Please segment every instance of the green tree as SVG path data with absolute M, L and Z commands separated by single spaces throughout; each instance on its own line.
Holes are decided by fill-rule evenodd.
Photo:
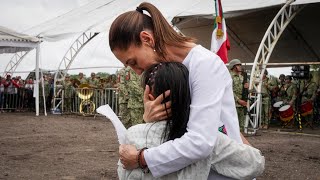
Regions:
M 76 79 L 78 76 L 78 74 L 71 74 L 70 77 L 70 79 Z
M 104 72 L 99 72 L 97 73 L 96 74 L 96 75 L 102 77 L 100 78 L 105 78 L 109 76 L 111 74 Z
M 320 71 L 320 65 L 311 65 L 310 67 L 311 71 Z

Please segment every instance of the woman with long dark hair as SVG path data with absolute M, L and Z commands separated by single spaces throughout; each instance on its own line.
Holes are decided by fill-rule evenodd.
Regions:
M 144 72 L 142 79 L 142 87 L 150 86 L 151 95 L 155 97 L 163 96 L 166 91 L 170 90 L 170 95 L 161 102 L 165 107 L 165 103 L 171 101 L 171 114 L 166 106 L 167 116 L 163 121 L 157 121 L 149 123 L 136 125 L 129 128 L 126 135 L 126 143 L 131 144 L 140 149 L 137 158 L 139 168 L 132 170 L 127 170 L 123 169 L 123 165 L 119 162 L 118 174 L 120 179 L 155 179 L 151 173 L 143 173 L 143 171 L 148 171 L 146 167 L 142 165 L 142 150 L 149 148 L 156 147 L 165 142 L 179 138 L 187 132 L 187 126 L 189 119 L 189 115 L 191 100 L 188 76 L 188 70 L 183 64 L 175 62 L 167 62 L 153 65 Z M 220 132 L 217 137 L 217 142 L 213 152 L 219 152 L 219 158 L 213 153 L 205 159 L 196 162 L 176 172 L 160 177 L 159 179 L 207 179 L 211 169 L 225 176 L 236 178 L 250 178 L 255 177 L 263 171 L 264 163 L 264 158 L 260 155 L 260 151 L 254 148 L 244 144 L 240 144 L 232 140 Z
M 177 171 L 197 161 L 205 159 L 212 153 L 217 141 L 218 133 L 216 129 L 225 126 L 229 138 L 234 140 L 240 143 L 244 143 L 241 138 L 239 124 L 233 95 L 232 84 L 232 80 L 229 72 L 222 60 L 214 53 L 195 43 L 193 38 L 183 36 L 175 31 L 162 14 L 155 6 L 147 2 L 143 2 L 134 10 L 125 12 L 117 17 L 113 22 L 109 31 L 109 43 L 112 53 L 126 66 L 130 66 L 137 74 L 141 74 L 152 65 L 161 62 L 178 62 L 184 64 L 189 71 L 189 83 L 191 98 L 189 120 L 187 126 L 188 131 L 180 138 L 168 141 L 159 146 L 147 149 L 142 151 L 142 164 L 149 168 L 154 177 L 159 177 Z M 149 86 L 146 85 L 144 95 L 144 109 L 143 120 L 146 122 L 152 122 L 162 120 L 167 118 L 167 114 L 171 114 L 170 101 L 165 104 L 161 103 L 171 92 L 165 91 L 165 96 L 161 95 L 157 97 L 151 96 Z M 139 151 L 132 145 L 127 144 L 119 146 L 119 153 L 122 160 L 121 161 L 126 169 L 133 169 L 137 167 L 138 163 L 136 157 Z M 210 172 L 209 179 L 216 178 Z

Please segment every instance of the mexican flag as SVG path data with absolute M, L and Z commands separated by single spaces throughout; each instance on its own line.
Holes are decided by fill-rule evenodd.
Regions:
M 223 61 L 225 63 L 229 62 L 228 61 L 227 51 L 230 49 L 230 45 L 227 34 L 226 29 L 226 25 L 225 20 L 223 16 L 223 13 L 221 4 L 221 0 L 215 0 L 215 4 L 216 16 L 214 24 L 214 29 L 212 34 L 211 47 L 211 51 L 212 51 L 218 55 Z

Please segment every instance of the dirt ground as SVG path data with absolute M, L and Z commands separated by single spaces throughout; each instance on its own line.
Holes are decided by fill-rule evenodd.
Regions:
M 66 116 L 56 115 L 43 116 L 35 117 L 33 113 L 28 114 L 24 113 L 0 113 L 0 179 L 16 180 L 17 179 L 30 179 L 34 180 L 41 179 L 57 179 L 70 180 L 77 179 L 81 180 L 88 179 L 117 179 L 116 166 L 118 158 L 118 146 L 114 129 L 111 123 L 105 117 L 86 117 L 71 115 Z M 261 150 L 266 159 L 266 169 L 262 176 L 256 178 L 258 179 L 320 179 L 320 132 L 319 128 L 314 130 L 306 129 L 300 134 L 293 132 L 286 133 L 279 127 L 274 127 L 268 130 L 261 131 L 255 136 L 247 136 L 248 140 L 256 147 Z M 281 129 L 280 132 L 276 129 Z

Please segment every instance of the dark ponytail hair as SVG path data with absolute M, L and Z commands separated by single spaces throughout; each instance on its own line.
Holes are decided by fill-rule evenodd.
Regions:
M 168 117 L 166 126 L 163 137 L 164 141 L 172 140 L 176 138 L 180 138 L 187 130 L 187 125 L 189 117 L 191 99 L 189 87 L 188 70 L 183 64 L 175 62 L 166 62 L 151 66 L 150 68 L 145 71 L 142 77 L 142 84 L 144 88 L 146 84 L 150 86 L 152 94 L 156 97 L 160 95 L 164 94 L 165 91 L 170 90 L 170 96 L 163 101 L 162 103 L 169 101 L 171 101 L 171 117 Z
M 137 8 L 137 10 L 126 12 L 117 17 L 112 24 L 109 31 L 109 44 L 112 51 L 118 48 L 122 50 L 126 50 L 132 45 L 141 46 L 140 32 L 144 30 L 149 30 L 153 32 L 154 37 L 155 41 L 155 45 L 154 49 L 161 58 L 165 59 L 167 53 L 166 49 L 166 45 L 176 46 L 177 47 L 185 47 L 184 42 L 192 42 L 196 41 L 192 38 L 182 36 L 174 30 L 164 17 L 160 11 L 153 5 L 146 2 L 142 2 Z M 143 11 L 147 11 L 149 15 L 143 13 Z

